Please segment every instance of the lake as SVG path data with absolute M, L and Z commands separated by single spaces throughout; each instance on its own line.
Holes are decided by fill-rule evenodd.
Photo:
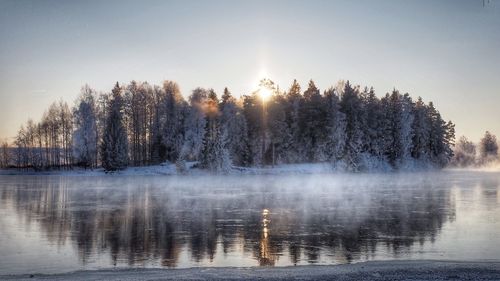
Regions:
M 149 268 L 280 266 L 315 264 L 340 264 L 376 260 L 423 260 L 500 261 L 500 172 L 454 171 L 438 172 L 371 174 L 343 174 L 244 176 L 71 176 L 0 176 L 0 274 L 59 273 L 85 269 L 124 268 L 134 267 Z

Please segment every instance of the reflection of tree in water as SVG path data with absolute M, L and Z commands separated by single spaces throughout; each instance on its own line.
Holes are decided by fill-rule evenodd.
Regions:
M 188 188 L 179 189 L 160 185 L 153 180 L 144 179 L 138 188 L 118 178 L 111 182 L 106 180 L 86 179 L 91 187 L 113 184 L 110 188 L 81 188 L 78 184 L 63 178 L 38 178 L 19 181 L 18 185 L 0 190 L 0 198 L 13 204 L 19 216 L 29 221 L 38 220 L 48 238 L 59 243 L 73 242 L 77 245 L 83 263 L 94 254 L 109 254 L 114 264 L 125 263 L 132 265 L 142 265 L 150 261 L 159 261 L 162 266 L 175 267 L 182 251 L 188 249 L 193 262 L 212 261 L 215 256 L 236 251 L 242 247 L 247 254 L 253 255 L 260 265 L 274 265 L 280 255 L 288 254 L 292 265 L 302 261 L 316 262 L 324 255 L 332 256 L 332 262 L 347 262 L 374 255 L 378 246 L 386 247 L 395 255 L 405 251 L 415 243 L 434 240 L 443 224 L 454 211 L 450 206 L 448 188 L 416 187 L 397 192 L 392 188 L 363 189 L 359 192 L 349 189 L 309 195 L 295 192 L 271 192 L 249 187 L 243 187 L 235 191 Z M 265 213 L 264 208 L 272 210 L 272 223 L 264 221 L 270 219 L 270 213 Z M 219 242 L 222 248 L 222 253 L 217 252 Z
M 498 190 L 499 182 L 498 178 L 484 178 L 480 181 L 481 193 L 481 203 L 489 210 L 496 209 L 500 200 L 498 194 Z

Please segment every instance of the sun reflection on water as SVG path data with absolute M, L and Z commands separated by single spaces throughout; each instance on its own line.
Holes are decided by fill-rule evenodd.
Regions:
M 260 242 L 259 263 L 262 266 L 274 266 L 277 259 L 277 256 L 273 252 L 271 248 L 270 241 L 270 230 L 269 226 L 271 221 L 270 218 L 270 211 L 267 209 L 263 209 L 262 214 L 262 232 Z

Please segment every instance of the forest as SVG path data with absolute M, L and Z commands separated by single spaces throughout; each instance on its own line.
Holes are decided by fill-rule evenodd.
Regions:
M 342 81 L 322 92 L 311 79 L 304 91 L 295 79 L 288 90 L 283 91 L 271 80 L 263 79 L 255 92 L 237 98 L 226 88 L 220 96 L 213 89 L 195 88 L 185 100 L 176 81 L 164 81 L 162 86 L 133 81 L 126 85 L 117 84 L 109 93 L 100 93 L 85 84 L 73 106 L 61 100 L 52 104 L 38 123 L 30 119 L 21 126 L 13 143 L 4 143 L 1 154 L 2 166 L 40 171 L 49 169 L 96 168 L 101 167 L 108 171 L 120 170 L 130 166 L 154 165 L 166 162 L 175 163 L 178 170 L 185 171 L 187 162 L 195 162 L 197 167 L 218 173 L 225 173 L 236 167 L 263 167 L 293 163 L 330 163 L 336 169 L 346 171 L 398 170 L 420 168 L 443 168 L 452 161 L 455 135 L 454 123 L 444 120 L 432 102 L 426 103 L 420 98 L 413 99 L 409 94 L 394 90 L 379 98 L 372 88 L 351 85 L 349 81 Z

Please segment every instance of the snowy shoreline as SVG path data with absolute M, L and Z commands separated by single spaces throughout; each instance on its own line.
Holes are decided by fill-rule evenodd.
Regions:
M 0 276 L 1 280 L 116 280 L 243 280 L 288 280 L 292 279 L 299 280 L 452 280 L 500 280 L 500 262 L 468 262 L 421 260 L 420 261 L 373 261 L 353 264 L 335 265 L 311 265 L 288 267 L 254 267 L 246 268 L 228 267 L 212 268 L 206 267 L 182 269 L 143 269 L 139 268 L 123 269 L 88 270 L 50 275 L 20 275 Z
M 169 163 L 165 163 L 158 165 L 149 166 L 129 167 L 123 170 L 111 172 L 106 172 L 101 168 L 91 170 L 89 169 L 75 168 L 71 170 L 30 171 L 14 169 L 0 169 L 0 175 L 58 175 L 69 176 L 73 175 L 84 176 L 119 175 L 130 176 L 135 175 L 139 176 L 144 175 L 212 175 L 209 171 L 193 167 L 197 162 L 187 162 L 188 170 L 184 173 L 178 172 L 175 164 Z M 296 164 L 278 165 L 274 167 L 264 167 L 260 168 L 252 167 L 234 167 L 226 174 L 231 175 L 261 175 L 284 174 L 312 174 L 331 173 L 336 172 L 331 164 L 323 163 L 308 163 L 306 164 Z
M 11 169 L 0 169 L 0 176 L 5 175 L 50 175 L 73 176 L 102 176 L 107 175 L 114 176 L 121 175 L 125 176 L 170 175 L 174 176 L 193 175 L 214 175 L 207 170 L 200 169 L 194 167 L 197 162 L 190 162 L 186 164 L 188 168 L 186 172 L 180 173 L 177 169 L 175 164 L 171 163 L 164 163 L 159 165 L 130 167 L 125 168 L 127 169 L 111 172 L 105 172 L 103 168 L 93 169 L 85 169 L 76 167 L 70 170 L 54 170 L 42 171 Z M 301 164 L 286 164 L 264 167 L 232 167 L 228 173 L 222 173 L 219 175 L 278 175 L 311 174 L 326 174 L 345 173 L 344 169 L 337 169 L 330 163 L 305 163 Z M 414 172 L 437 171 L 442 170 L 425 167 L 418 167 L 411 169 L 405 169 L 400 171 L 390 170 L 379 170 L 367 171 L 363 173 L 380 173 L 403 172 Z

